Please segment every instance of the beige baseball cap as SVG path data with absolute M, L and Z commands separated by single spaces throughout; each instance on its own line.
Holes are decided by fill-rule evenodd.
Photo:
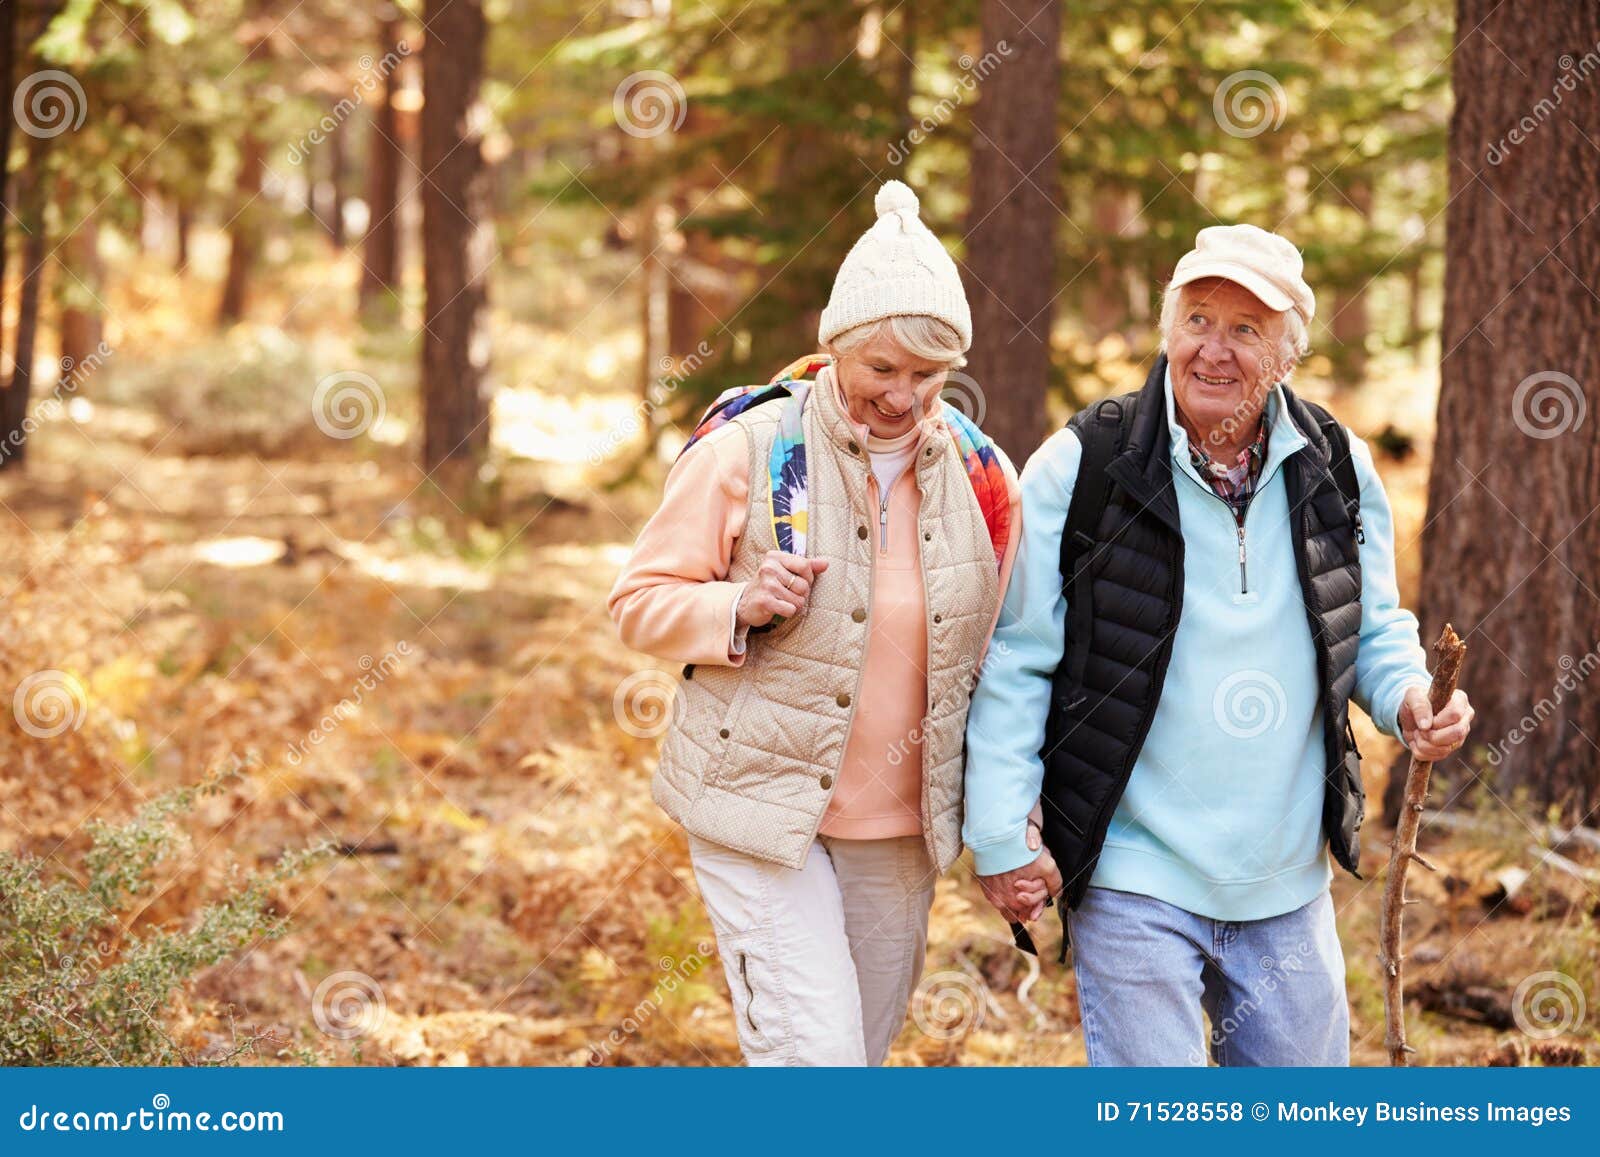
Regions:
M 1303 278 L 1303 260 L 1297 248 L 1285 238 L 1250 224 L 1205 227 L 1197 234 L 1195 248 L 1178 261 L 1170 286 L 1177 287 L 1207 278 L 1219 278 L 1235 282 L 1251 292 L 1269 308 L 1281 312 L 1293 309 L 1308 325 L 1315 314 L 1315 294 Z

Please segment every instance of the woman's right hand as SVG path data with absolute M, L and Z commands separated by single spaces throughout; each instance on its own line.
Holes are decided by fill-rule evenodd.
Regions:
M 736 615 L 739 624 L 751 628 L 765 626 L 778 616 L 793 617 L 806 606 L 813 581 L 828 568 L 828 561 L 821 559 L 813 559 L 772 549 L 766 553 L 758 569 L 756 577 L 747 584 L 739 600 Z

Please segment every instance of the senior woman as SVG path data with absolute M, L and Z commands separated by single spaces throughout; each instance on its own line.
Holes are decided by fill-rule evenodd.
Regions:
M 1043 792 L 1044 842 L 1061 869 L 1089 1063 L 1121 1065 L 1343 1065 L 1350 1056 L 1345 971 L 1329 888 L 1332 862 L 1357 872 L 1364 793 L 1348 710 L 1352 701 L 1423 760 L 1440 760 L 1462 746 L 1473 714 L 1463 691 L 1435 714 L 1416 618 L 1399 603 L 1391 510 L 1367 446 L 1329 414 L 1287 388 L 1292 367 L 1305 355 L 1316 302 L 1293 243 L 1250 225 L 1206 227 L 1176 269 L 1161 310 L 1162 351 L 1142 390 L 1090 406 L 1030 457 L 1022 477 L 1025 532 L 988 663 L 970 713 L 966 837 L 990 900 L 1015 916 L 1018 882 L 1054 876 L 1031 845 L 1028 814 Z
M 766 386 L 729 391 L 713 406 L 668 476 L 662 505 L 644 528 L 608 602 L 625 644 L 686 667 L 653 785 L 653 798 L 688 831 L 691 861 L 717 937 L 744 1057 L 752 1065 L 881 1065 L 904 1020 L 908 999 L 921 973 L 935 879 L 961 851 L 963 733 L 972 683 L 994 622 L 1019 532 L 1019 492 L 1012 468 L 998 448 L 938 395 L 970 343 L 970 313 L 954 262 L 920 219 L 913 191 L 893 180 L 876 195 L 877 222 L 854 245 L 838 272 L 818 333 L 825 355 L 799 361 Z

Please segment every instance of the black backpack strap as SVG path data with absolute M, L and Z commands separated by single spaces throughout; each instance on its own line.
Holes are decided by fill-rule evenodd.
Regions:
M 1072 654 L 1063 657 L 1075 684 L 1081 684 L 1087 661 L 1093 621 L 1091 557 L 1101 517 L 1109 498 L 1110 481 L 1105 470 L 1113 458 L 1123 451 L 1133 418 L 1135 393 L 1098 402 L 1090 414 L 1072 424 L 1082 446 L 1079 468 L 1063 532 L 1060 568 L 1064 584 L 1069 587 L 1069 611 L 1074 625 Z
M 1305 403 L 1317 419 L 1320 431 L 1329 446 L 1330 470 L 1352 522 L 1358 544 L 1366 542 L 1360 511 L 1360 485 L 1357 476 L 1348 434 L 1341 422 L 1320 405 Z

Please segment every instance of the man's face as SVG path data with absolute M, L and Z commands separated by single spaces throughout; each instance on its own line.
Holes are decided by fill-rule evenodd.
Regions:
M 879 334 L 839 359 L 836 369 L 848 412 L 853 421 L 865 424 L 872 435 L 881 438 L 893 438 L 908 433 L 927 412 L 932 400 L 943 386 L 948 372 L 945 364 L 914 357 L 890 338 Z
M 1253 430 L 1268 393 L 1286 368 L 1281 356 L 1285 325 L 1283 315 L 1266 307 L 1257 297 L 1235 282 L 1212 277 L 1181 286 L 1176 320 L 1166 342 L 1175 401 L 1188 423 L 1200 429 L 1233 433 Z

